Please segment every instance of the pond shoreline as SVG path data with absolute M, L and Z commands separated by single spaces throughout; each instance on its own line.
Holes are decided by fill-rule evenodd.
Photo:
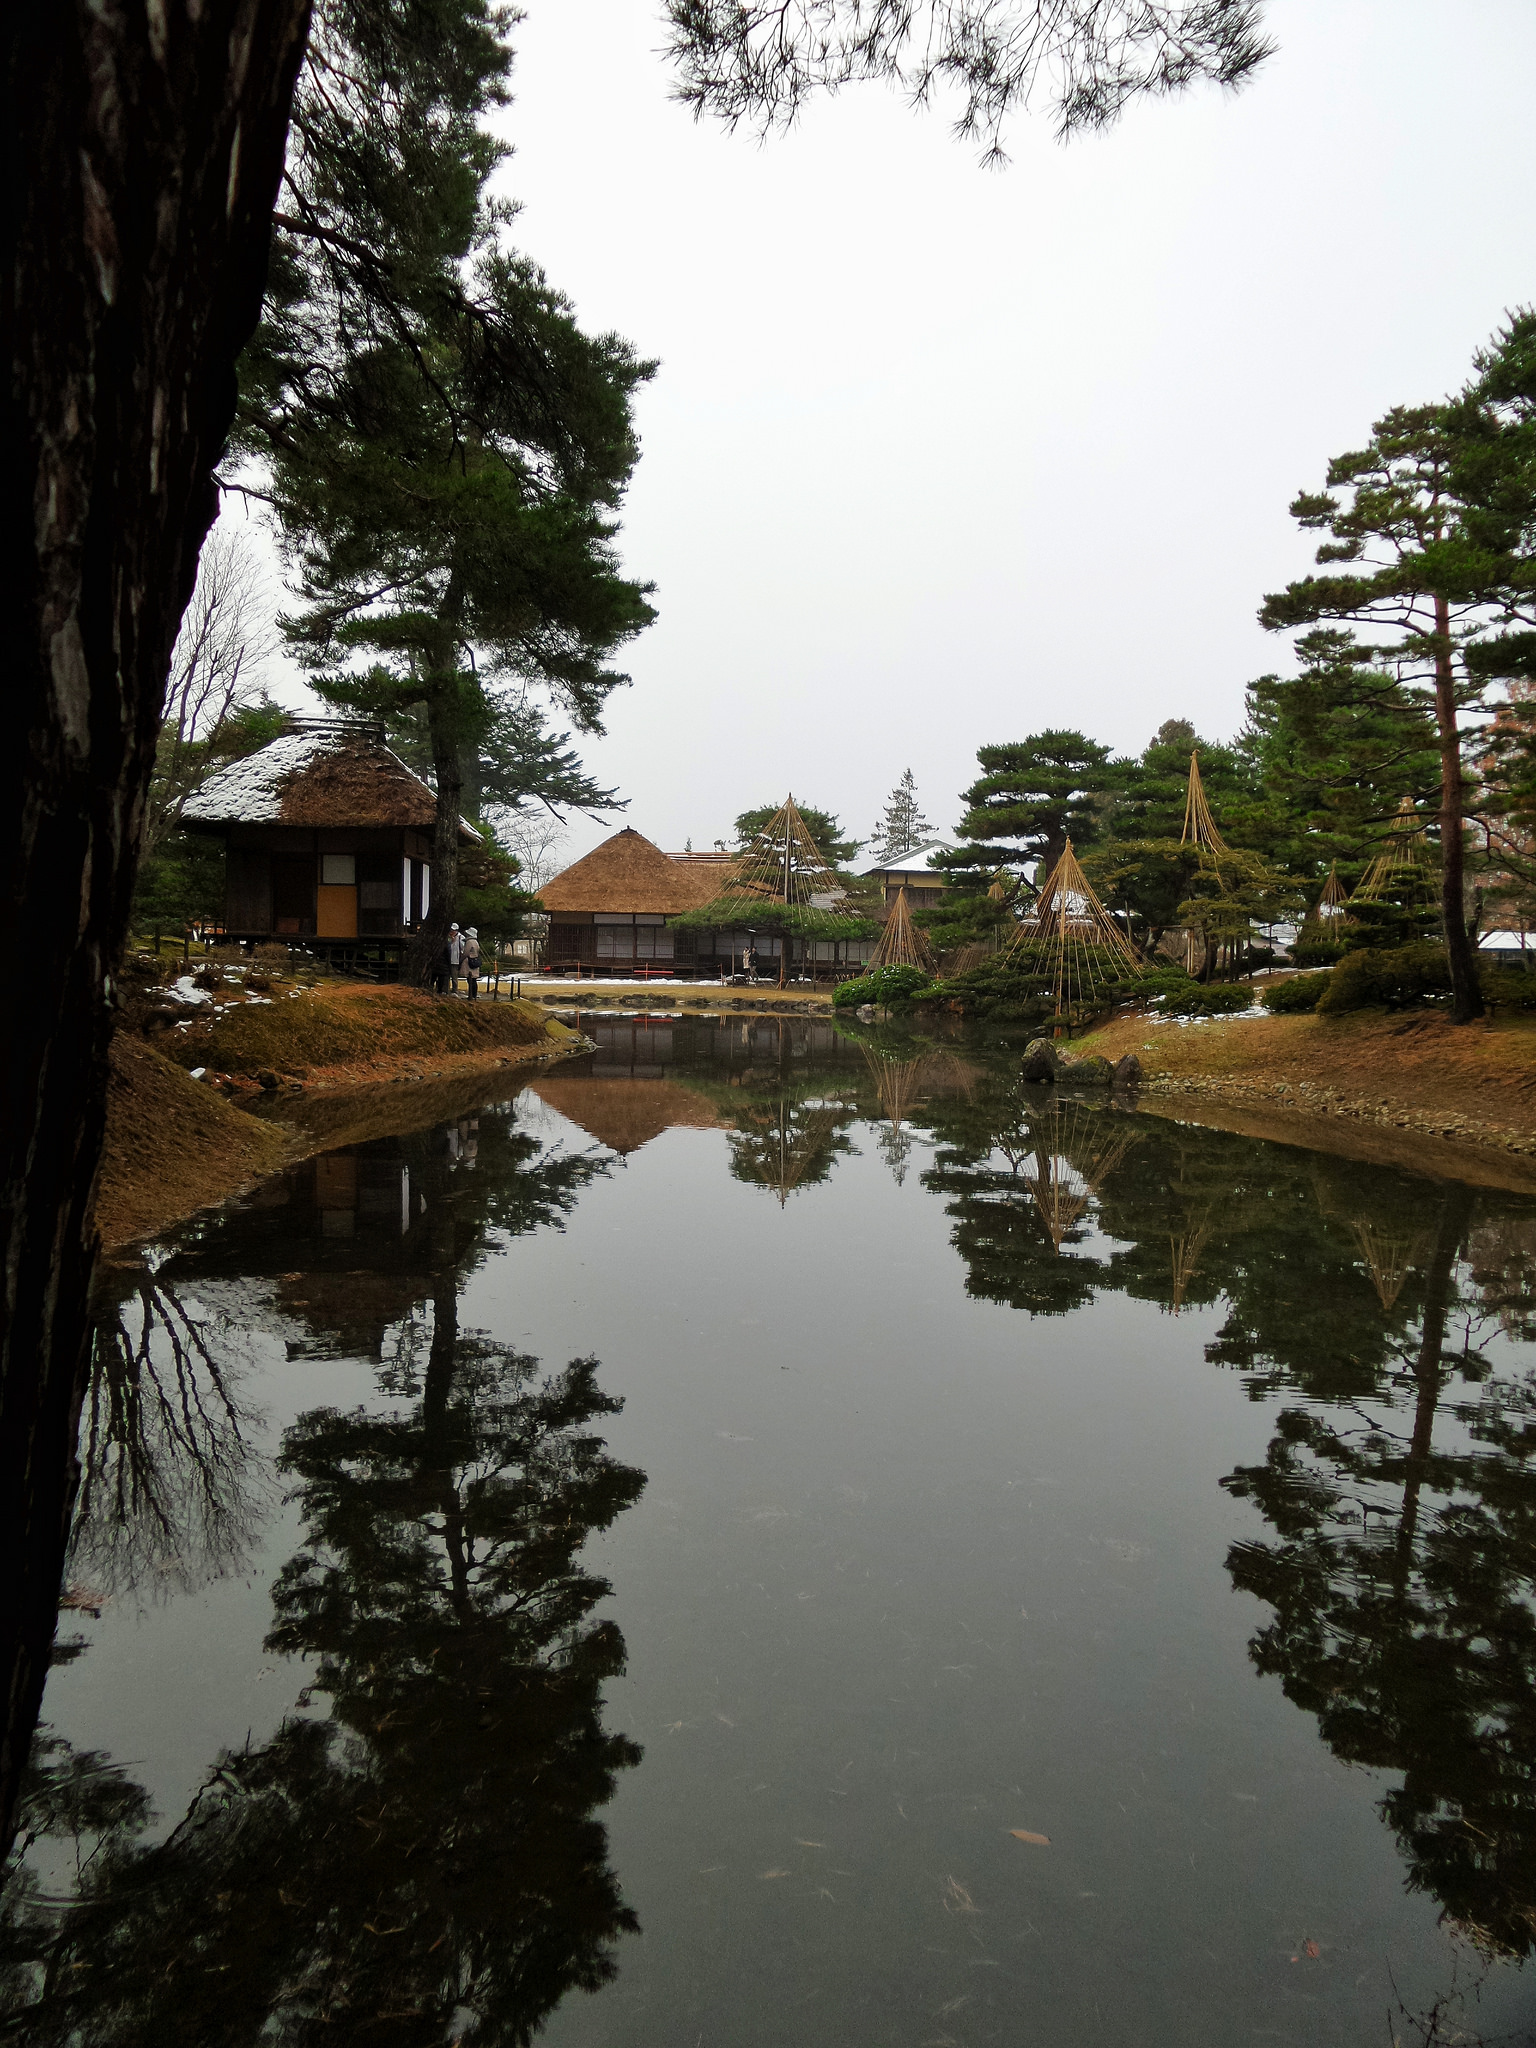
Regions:
M 200 1212 L 242 1194 L 303 1158 L 338 1145 L 403 1134 L 497 1098 L 498 1084 L 509 1071 L 549 1064 L 589 1050 L 588 1041 L 562 1029 L 561 1039 L 483 1052 L 380 1056 L 365 1075 L 349 1067 L 313 1073 L 306 1086 L 259 1093 L 239 1107 L 134 1034 L 120 1030 L 112 1046 L 106 1131 L 95 1209 L 104 1254 L 115 1259 Z
M 1458 1028 L 1438 1015 L 1365 1012 L 1336 1019 L 1306 1015 L 1227 1018 L 1183 1025 L 1142 1012 L 1113 1020 L 1081 1041 L 1081 1049 L 1115 1059 L 1132 1052 L 1143 1065 L 1142 1102 L 1149 1110 L 1233 1130 L 1508 1189 L 1536 1189 L 1536 1020 L 1523 1017 Z

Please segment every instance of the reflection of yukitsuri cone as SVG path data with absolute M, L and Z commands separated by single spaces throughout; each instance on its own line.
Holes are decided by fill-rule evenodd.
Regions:
M 921 1091 L 921 1079 L 925 1063 L 921 1057 L 903 1062 L 883 1061 L 867 1043 L 862 1049 L 874 1080 L 879 1104 L 889 1123 L 889 1132 L 881 1135 L 879 1142 L 882 1154 L 890 1165 L 898 1185 L 903 1185 L 911 1140 L 904 1127 L 905 1120 Z
M 1181 1311 L 1190 1282 L 1198 1272 L 1200 1259 L 1212 1233 L 1209 1215 L 1203 1215 L 1180 1236 L 1169 1235 L 1172 1270 L 1172 1287 L 1170 1313 L 1177 1316 Z
M 795 1129 L 782 1105 L 770 1127 L 762 1128 L 763 1142 L 753 1165 L 752 1177 L 775 1192 L 782 1208 L 787 1202 L 788 1194 L 797 1187 L 828 1137 L 839 1128 L 847 1113 L 840 1105 L 822 1105 L 811 1112 L 803 1125 Z
M 898 888 L 896 900 L 866 971 L 889 966 L 911 966 L 927 972 L 932 962 L 925 939 L 912 924 L 904 886 Z
M 981 1070 L 954 1052 L 941 1051 L 925 1055 L 919 1062 L 923 1092 L 955 1096 L 968 1100 L 973 1097 Z
M 1061 1243 L 1089 1208 L 1090 1194 L 1089 1188 L 1069 1162 L 1052 1153 L 1041 1152 L 1035 1155 L 1036 1172 L 1024 1172 L 1023 1178 L 1030 1191 L 1056 1253 L 1060 1253 Z
M 1390 1237 L 1364 1218 L 1352 1220 L 1351 1229 L 1360 1247 L 1384 1313 L 1390 1314 L 1395 1306 L 1409 1273 L 1423 1255 L 1426 1243 L 1420 1234 L 1407 1239 Z
M 1096 1197 L 1102 1194 L 1104 1182 L 1138 1142 L 1136 1132 L 1117 1130 L 1114 1122 L 1103 1112 L 1075 1103 L 1055 1105 L 1050 1113 L 1051 1125 L 1050 1150 L 1072 1161 L 1075 1170 Z
M 1087 881 L 1068 838 L 1064 851 L 1006 952 L 1007 957 L 1019 957 L 1050 978 L 1058 1015 L 1080 1002 L 1091 1002 L 1106 984 L 1137 967 L 1135 951 Z

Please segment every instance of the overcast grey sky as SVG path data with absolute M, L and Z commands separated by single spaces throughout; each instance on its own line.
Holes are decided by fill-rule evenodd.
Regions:
M 523 204 L 518 238 L 592 328 L 616 328 L 662 365 L 638 409 L 644 452 L 623 520 L 626 565 L 657 585 L 658 622 L 626 655 L 634 686 L 613 698 L 606 737 L 583 748 L 591 769 L 633 799 L 624 820 L 668 847 L 707 846 L 744 807 L 795 792 L 868 835 L 887 791 L 909 764 L 935 826 L 952 827 L 980 745 L 1064 723 L 1128 751 L 1177 714 L 1215 738 L 1236 732 L 1247 678 L 1287 664 L 1288 645 L 1257 629 L 1256 604 L 1311 559 L 1285 507 L 1387 407 L 1454 389 L 1507 307 L 1536 298 L 1531 226 L 1536 188 L 1536 11 L 1527 0 L 1273 0 L 1267 18 L 1279 52 L 1240 95 L 1209 90 L 1138 108 L 1108 135 L 1058 146 L 1045 119 L 1013 122 L 1008 168 L 986 171 L 945 120 L 873 85 L 815 105 L 790 136 L 729 135 L 672 102 L 651 0 L 524 0 L 504 188 Z M 578 820 L 573 854 L 604 835 Z

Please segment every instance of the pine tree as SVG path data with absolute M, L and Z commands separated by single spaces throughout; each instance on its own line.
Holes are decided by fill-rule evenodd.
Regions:
M 933 864 L 949 882 L 938 905 L 925 920 L 938 943 L 952 945 L 991 932 L 1006 909 L 997 895 L 1014 896 L 1024 889 L 1026 868 L 1042 879 L 1059 860 L 1069 836 L 1080 850 L 1096 837 L 1108 787 L 1109 749 L 1072 730 L 1047 730 L 1019 742 L 980 747 L 977 758 L 983 774 L 962 796 L 967 808 L 957 829 L 958 845 L 935 855 Z
M 869 844 L 871 856 L 875 861 L 887 861 L 922 844 L 932 836 L 933 828 L 922 814 L 912 770 L 908 768 L 888 798 L 882 815 Z
M 588 337 L 538 270 L 506 247 L 507 210 L 487 199 L 485 183 L 505 152 L 485 124 L 506 93 L 505 17 L 479 0 L 332 0 L 321 12 L 299 95 L 273 295 L 245 367 L 243 446 L 263 459 L 304 605 L 287 627 L 316 687 L 332 702 L 424 726 L 438 798 L 431 913 L 417 946 L 419 975 L 455 908 L 459 821 L 467 779 L 480 794 L 599 804 L 607 799 L 527 704 L 530 687 L 555 698 L 581 731 L 600 731 L 603 700 L 623 679 L 607 657 L 653 617 L 642 587 L 619 573 L 613 515 L 637 456 L 629 400 L 649 369 L 616 336 Z
M 1265 598 L 1259 621 L 1273 631 L 1329 623 L 1363 626 L 1381 637 L 1371 650 L 1433 718 L 1440 755 L 1438 801 L 1442 923 L 1457 1023 L 1474 1020 L 1484 1011 L 1467 912 L 1465 828 L 1476 795 L 1471 763 L 1482 745 L 1474 722 L 1491 714 L 1489 687 L 1519 672 L 1536 620 L 1531 598 L 1532 513 L 1536 506 L 1536 321 L 1520 315 L 1478 360 L 1479 379 L 1458 398 L 1444 403 L 1395 407 L 1374 425 L 1367 447 L 1332 459 L 1324 491 L 1299 494 L 1290 508 L 1299 525 L 1326 535 L 1316 554 L 1322 574 L 1308 576 Z

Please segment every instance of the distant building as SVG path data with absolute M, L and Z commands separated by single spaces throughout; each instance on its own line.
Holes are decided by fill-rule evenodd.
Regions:
M 185 805 L 181 822 L 187 829 L 222 837 L 226 848 L 225 928 L 232 939 L 288 938 L 341 946 L 360 941 L 401 944 L 425 917 L 430 903 L 435 791 L 384 743 L 383 727 L 355 721 L 306 720 L 256 752 L 216 772 Z M 483 843 L 469 825 L 460 825 L 461 846 L 478 847 Z
M 884 856 L 857 870 L 862 877 L 882 884 L 884 905 L 888 909 L 893 906 L 899 889 L 905 887 L 909 908 L 915 910 L 932 906 L 938 902 L 946 886 L 946 877 L 932 865 L 934 855 L 950 850 L 945 842 L 932 840 L 891 855 Z
M 539 893 L 550 919 L 545 965 L 551 972 L 627 976 L 656 974 L 712 977 L 738 967 L 742 955 L 755 941 L 764 973 L 776 973 L 781 940 L 775 935 L 740 929 L 671 929 L 666 920 L 702 907 L 720 894 L 733 857 L 719 853 L 670 855 L 632 828 L 624 828 L 547 883 Z M 872 950 L 873 941 L 795 941 L 791 965 L 798 974 L 810 966 L 820 973 L 861 964 Z
M 694 973 L 699 933 L 670 931 L 665 919 L 704 905 L 717 894 L 723 869 L 716 861 L 670 856 L 634 829 L 625 827 L 550 881 L 539 893 L 550 920 L 545 963 L 552 971 L 630 975 L 638 971 Z

